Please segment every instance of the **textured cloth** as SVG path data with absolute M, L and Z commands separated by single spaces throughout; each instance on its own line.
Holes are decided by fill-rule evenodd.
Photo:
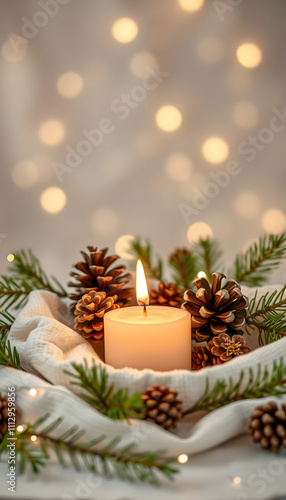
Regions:
M 196 423 L 180 424 L 174 434 L 146 422 L 133 421 L 131 425 L 125 422 L 114 421 L 102 415 L 75 395 L 81 391 L 78 387 L 70 384 L 71 378 L 63 371 L 72 369 L 71 362 L 83 362 L 103 364 L 91 345 L 70 327 L 74 322 L 67 307 L 54 295 L 48 292 L 42 291 L 31 293 L 27 304 L 19 314 L 9 334 L 10 343 L 16 347 L 20 355 L 22 365 L 29 373 L 22 372 L 7 368 L 1 368 L 0 390 L 4 391 L 11 385 L 17 386 L 17 400 L 23 412 L 24 421 L 33 421 L 38 417 L 49 412 L 53 418 L 64 416 L 63 428 L 77 424 L 82 428 L 88 429 L 86 439 L 104 433 L 110 437 L 121 434 L 124 442 L 136 441 L 141 449 L 167 449 L 170 454 L 186 453 L 193 454 L 210 448 L 246 431 L 248 418 L 257 404 L 257 400 L 240 401 L 219 409 L 205 416 Z M 183 402 L 183 411 L 193 405 L 204 394 L 207 377 L 211 388 L 218 379 L 231 379 L 236 383 L 242 368 L 247 374 L 249 367 L 256 373 L 258 363 L 271 369 L 274 360 L 283 357 L 286 362 L 286 337 L 278 341 L 225 364 L 203 369 L 197 372 L 183 370 L 161 373 L 147 369 L 140 371 L 128 368 L 116 370 L 107 365 L 108 378 L 116 388 L 129 387 L 129 393 L 144 392 L 146 387 L 158 384 L 168 385 L 177 391 L 179 397 Z M 41 387 L 38 397 L 31 399 L 26 388 Z M 258 341 L 255 335 L 246 343 L 254 345 Z M 251 298 L 254 290 L 243 290 Z M 261 288 L 259 293 L 265 293 L 266 289 Z M 286 395 L 281 399 L 286 403 Z

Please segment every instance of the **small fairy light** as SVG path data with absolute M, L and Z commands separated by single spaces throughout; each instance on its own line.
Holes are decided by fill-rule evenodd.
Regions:
M 206 278 L 207 276 L 205 272 L 204 271 L 200 271 L 199 273 L 198 271 L 197 277 L 200 278 Z
M 15 257 L 14 256 L 13 254 L 9 254 L 7 257 L 7 261 L 9 262 L 13 262 Z
M 30 438 L 31 441 L 34 442 L 37 440 L 37 436 L 36 435 L 32 435 Z
M 35 388 L 31 388 L 29 392 L 30 396 L 35 397 L 37 394 L 37 390 Z
M 180 464 L 184 464 L 188 462 L 188 455 L 184 454 L 180 454 L 177 458 L 177 460 Z
M 236 486 L 241 484 L 241 478 L 239 476 L 235 476 L 232 480 L 233 484 L 236 485 Z
M 18 426 L 17 426 L 16 430 L 18 430 L 16 431 L 20 433 L 24 431 L 24 426 L 20 425 Z

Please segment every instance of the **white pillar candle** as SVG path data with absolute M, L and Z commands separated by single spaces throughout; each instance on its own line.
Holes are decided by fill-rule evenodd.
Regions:
M 118 309 L 106 313 L 104 317 L 105 362 L 116 368 L 130 367 L 140 369 L 148 368 L 160 371 L 166 371 L 176 369 L 191 369 L 191 316 L 187 311 L 173 307 L 155 306 L 147 307 L 147 316 L 143 314 L 143 307 L 138 306 Z

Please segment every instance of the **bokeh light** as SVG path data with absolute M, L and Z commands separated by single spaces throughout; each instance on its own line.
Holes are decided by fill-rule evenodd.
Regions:
M 23 59 L 25 56 L 27 52 L 28 43 L 26 39 L 17 35 L 10 37 L 3 45 L 2 48 L 2 56 L 6 61 L 11 62 L 17 62 Z
M 260 63 L 262 59 L 262 53 L 260 49 L 256 44 L 252 43 L 242 43 L 238 48 L 236 53 L 237 57 L 238 60 L 241 65 L 247 68 L 252 68 L 257 67 Z
M 226 141 L 220 137 L 213 136 L 205 140 L 202 146 L 202 153 L 205 159 L 209 162 L 214 164 L 218 164 L 226 160 L 229 154 L 229 147 Z
M 189 12 L 194 12 L 199 10 L 204 4 L 204 0 L 178 0 L 181 7 L 183 9 Z
M 128 43 L 134 40 L 136 37 L 138 33 L 138 26 L 136 22 L 132 19 L 130 18 L 121 18 L 114 22 L 112 26 L 112 34 L 115 40 L 121 43 Z
M 12 179 L 15 185 L 21 188 L 28 188 L 36 184 L 39 177 L 39 173 L 37 165 L 33 162 L 29 161 L 25 161 L 17 164 L 13 167 L 12 172 Z
M 12 255 L 11 253 L 7 255 L 7 261 L 9 262 L 13 262 L 15 258 L 13 254 Z
M 207 37 L 209 38 L 204 38 L 200 40 L 197 46 L 197 52 L 200 59 L 204 62 L 208 64 L 215 64 L 222 60 L 224 53 L 224 45 L 219 39 L 215 38 Z
M 41 125 L 39 131 L 39 137 L 42 142 L 47 145 L 53 146 L 59 144 L 63 139 L 65 135 L 65 130 L 64 126 L 60 121 L 56 120 L 48 120 Z
M 92 216 L 90 226 L 94 234 L 101 237 L 105 237 L 113 235 L 118 226 L 118 218 L 116 213 L 114 210 L 107 208 L 103 208 L 97 210 Z
M 24 426 L 20 425 L 18 425 L 16 429 L 18 433 L 19 432 L 20 433 L 24 431 Z
M 29 391 L 30 396 L 35 397 L 37 394 L 37 390 L 35 388 L 31 388 Z
M 244 129 L 252 128 L 256 126 L 259 120 L 259 111 L 257 107 L 253 103 L 245 101 L 241 101 L 236 104 L 233 109 L 232 116 L 235 123 L 240 127 Z
M 63 74 L 59 77 L 59 78 L 57 82 L 57 89 L 60 94 L 65 97 L 70 98 L 77 96 L 82 90 L 83 86 L 83 81 L 81 77 L 78 73 L 72 72 L 68 72 Z
M 180 454 L 177 458 L 177 460 L 180 464 L 184 464 L 188 462 L 188 455 L 184 454 Z
M 176 130 L 181 126 L 182 120 L 182 115 L 178 108 L 172 105 L 167 105 L 162 107 L 157 111 L 156 116 L 156 120 L 157 126 L 161 129 L 166 132 L 172 132 Z
M 277 234 L 285 230 L 286 223 L 286 219 L 285 216 L 282 211 L 281 211 L 277 209 L 270 209 L 265 212 L 262 217 L 262 224 L 263 228 L 266 232 L 271 233 Z
M 32 435 L 30 438 L 31 441 L 33 442 L 37 441 L 37 436 L 36 435 Z
M 233 484 L 237 486 L 237 485 L 241 484 L 241 478 L 239 476 L 235 476 L 232 480 Z
M 176 181 L 183 182 L 189 179 L 191 174 L 192 169 L 192 165 L 190 159 L 186 155 L 180 154 L 174 154 L 167 158 L 165 165 L 165 169 L 167 176 L 171 179 Z
M 258 215 L 261 209 L 261 204 L 259 198 L 253 193 L 249 191 L 245 191 L 239 193 L 234 200 L 234 207 L 237 214 L 246 219 L 255 219 Z
M 115 243 L 115 253 L 121 257 L 123 259 L 128 260 L 132 260 L 135 258 L 134 257 L 130 252 L 132 242 L 135 240 L 135 237 L 131 235 L 123 235 L 117 239 Z
M 207 276 L 205 272 L 203 271 L 201 271 L 197 273 L 197 277 L 200 278 L 206 278 Z
M 133 74 L 139 78 L 144 77 L 147 73 L 147 67 L 154 69 L 155 69 L 157 65 L 157 61 L 154 55 L 148 52 L 143 52 L 136 53 L 132 58 L 130 64 L 130 68 Z
M 66 196 L 65 192 L 61 189 L 57 187 L 48 187 L 42 194 L 40 200 L 41 205 L 44 210 L 49 213 L 53 214 L 58 213 L 63 210 L 66 204 Z
M 207 224 L 203 222 L 196 222 L 189 227 L 187 233 L 187 238 L 190 243 L 198 242 L 200 238 L 205 239 L 208 237 L 212 237 L 213 236 L 213 232 L 210 226 Z

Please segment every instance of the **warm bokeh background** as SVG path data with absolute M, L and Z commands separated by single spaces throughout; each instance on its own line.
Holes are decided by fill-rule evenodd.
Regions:
M 221 1 L 201 0 L 103 0 L 0 0 L 1 47 L 0 80 L 1 124 L 1 195 L 0 227 L 1 273 L 6 267 L 8 253 L 30 246 L 40 258 L 45 268 L 65 282 L 71 265 L 79 256 L 79 250 L 90 244 L 113 247 L 121 235 L 140 235 L 150 239 L 160 254 L 167 256 L 175 247 L 188 245 L 188 241 L 210 232 L 223 244 L 227 261 L 263 232 L 282 232 L 285 228 L 285 156 L 286 128 L 279 119 L 279 131 L 271 132 L 270 127 L 274 107 L 281 112 L 286 104 L 285 24 L 286 4 L 284 0 Z M 224 171 L 230 160 L 238 161 L 241 173 L 232 177 L 227 187 L 210 189 L 211 173 Z M 192 207 L 195 190 L 205 193 L 208 189 L 215 194 L 201 211 L 184 220 L 179 208 L 182 203 Z M 54 161 L 65 164 L 67 152 L 81 147 L 85 156 L 72 158 L 81 164 L 62 175 L 62 183 L 53 170 Z M 101 143 L 92 147 L 80 142 L 85 139 L 83 130 L 99 129 L 100 124 L 108 129 Z M 167 75 L 157 86 L 155 77 L 143 78 L 158 66 Z M 253 162 L 245 151 L 252 136 L 257 139 Z M 286 267 L 272 279 L 278 282 L 286 281 Z M 145 90 L 142 84 L 146 81 L 157 88 Z M 244 154 L 237 151 L 244 140 Z

